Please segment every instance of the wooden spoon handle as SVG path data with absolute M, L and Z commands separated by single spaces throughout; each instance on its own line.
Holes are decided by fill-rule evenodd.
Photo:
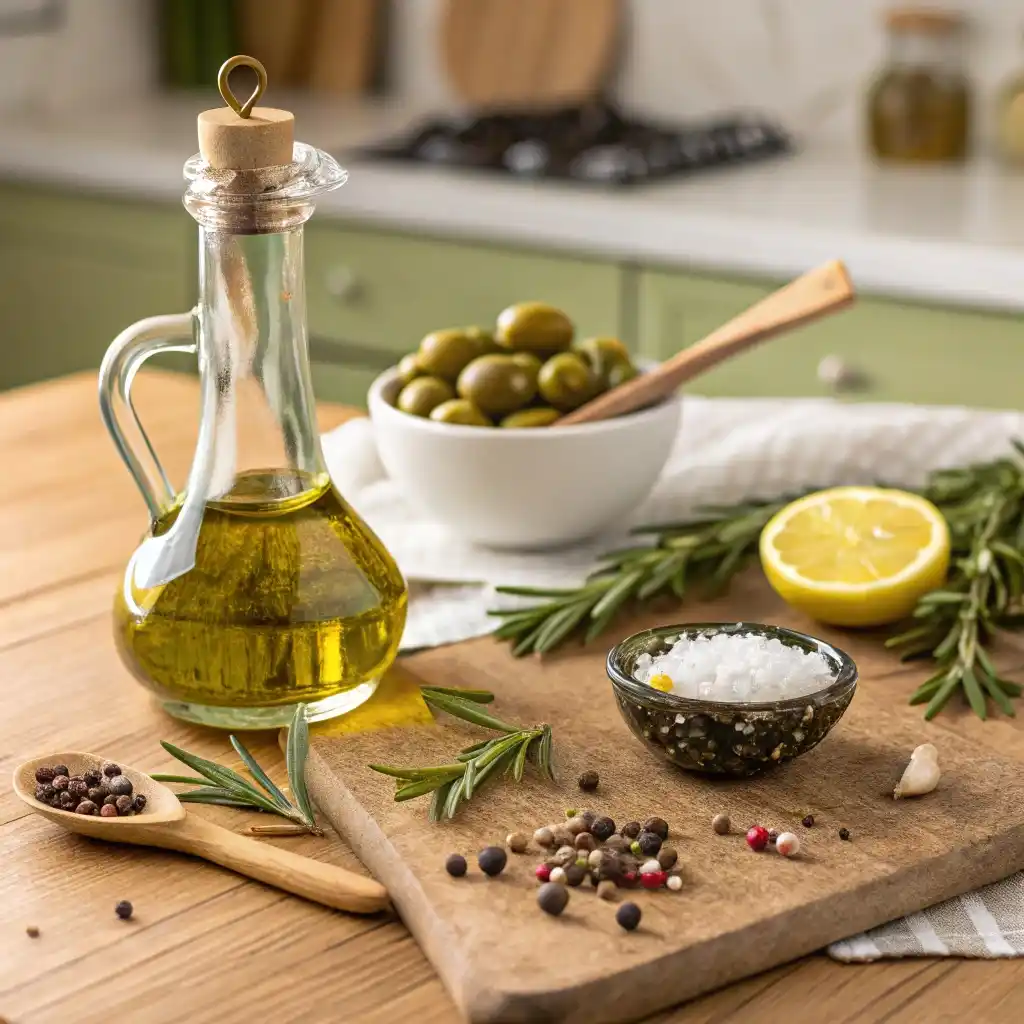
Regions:
M 262 841 L 243 837 L 194 815 L 183 818 L 160 829 L 162 836 L 160 845 L 203 858 L 251 878 L 333 908 L 358 913 L 375 913 L 389 906 L 387 890 L 373 879 L 281 849 Z
M 842 261 L 832 261 L 805 274 L 768 296 L 698 342 L 681 351 L 655 369 L 609 391 L 552 424 L 553 428 L 605 419 L 626 413 L 662 400 L 683 384 L 728 358 L 774 335 L 846 306 L 854 299 L 854 289 Z

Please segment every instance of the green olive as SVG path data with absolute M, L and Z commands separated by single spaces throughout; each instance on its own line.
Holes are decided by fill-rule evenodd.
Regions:
M 561 415 L 556 409 L 543 406 L 539 406 L 521 410 L 510 415 L 501 420 L 499 427 L 510 429 L 518 429 L 547 427 L 559 419 Z
M 615 337 L 595 337 L 584 339 L 575 345 L 574 349 L 579 352 L 598 376 L 604 378 L 607 374 L 608 368 L 617 362 L 630 362 L 630 354 L 625 344 Z
M 564 352 L 551 357 L 542 366 L 539 377 L 539 387 L 540 393 L 545 402 L 563 412 L 568 412 L 584 404 L 597 394 L 600 386 L 598 378 L 584 360 L 575 353 Z
M 537 383 L 530 373 L 507 355 L 492 354 L 479 357 L 471 362 L 458 377 L 457 390 L 460 396 L 473 402 L 487 415 L 497 417 L 504 416 L 528 405 L 535 395 Z
M 524 369 L 528 373 L 536 388 L 540 370 L 542 365 L 542 360 L 532 353 L 524 352 L 517 352 L 510 355 L 511 360 L 518 366 Z
M 639 372 L 633 364 L 627 361 L 615 362 L 609 367 L 605 376 L 605 380 L 607 388 L 614 388 L 631 380 L 638 376 Z
M 466 335 L 478 343 L 480 347 L 480 354 L 488 354 L 502 351 L 496 342 L 493 331 L 479 326 L 471 326 L 464 329 Z
M 499 315 L 495 339 L 498 345 L 507 350 L 532 352 L 543 355 L 564 351 L 570 347 L 574 333 L 573 324 L 564 312 L 550 305 L 539 302 L 525 302 L 508 307 Z
M 410 381 L 399 393 L 396 404 L 400 410 L 413 416 L 426 417 L 439 405 L 455 397 L 451 385 L 445 381 L 433 376 L 423 376 Z
M 483 332 L 473 329 L 452 328 L 432 332 L 422 339 L 417 354 L 417 363 L 424 372 L 454 383 L 463 369 L 474 359 L 487 351 L 487 340 Z
M 416 353 L 410 353 L 403 357 L 398 364 L 397 371 L 398 378 L 404 386 L 416 378 L 423 375 L 423 371 L 420 367 Z
M 483 427 L 492 427 L 494 423 L 470 400 L 456 398 L 446 401 L 432 410 L 429 418 L 434 421 L 452 424 Z

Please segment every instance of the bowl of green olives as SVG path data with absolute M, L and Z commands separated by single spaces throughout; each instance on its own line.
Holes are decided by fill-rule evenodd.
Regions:
M 645 409 L 613 419 L 549 429 L 562 416 L 650 367 L 633 358 L 624 343 L 613 337 L 575 338 L 574 324 L 564 312 L 541 302 L 524 302 L 502 311 L 494 328 L 468 327 L 435 330 L 425 336 L 416 350 L 374 381 L 369 393 L 369 406 L 382 463 L 411 498 L 465 540 L 492 547 L 524 550 L 560 546 L 589 538 L 620 521 L 649 494 L 668 458 L 679 426 L 680 404 L 677 396 Z

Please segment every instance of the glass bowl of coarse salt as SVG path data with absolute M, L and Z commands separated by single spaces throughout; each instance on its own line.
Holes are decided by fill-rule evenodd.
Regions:
M 842 716 L 853 697 L 858 677 L 856 665 L 846 653 L 814 637 L 777 626 L 741 622 L 668 625 L 633 634 L 610 650 L 606 666 L 621 713 L 634 735 L 657 755 L 682 768 L 712 775 L 750 776 L 798 757 L 816 746 Z

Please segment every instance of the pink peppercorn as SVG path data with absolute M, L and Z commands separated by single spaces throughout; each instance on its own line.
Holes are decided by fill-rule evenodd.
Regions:
M 636 883 L 637 873 L 633 871 L 623 872 L 622 879 L 624 884 L 630 886 Z
M 761 852 L 767 847 L 769 840 L 769 831 L 761 825 L 754 825 L 746 832 L 746 841 L 749 847 L 756 852 Z
M 539 882 L 543 883 L 547 883 L 550 878 L 551 868 L 548 864 L 542 863 L 535 868 L 535 875 Z
M 641 885 L 647 889 L 657 889 L 663 887 L 667 879 L 667 873 L 663 871 L 645 873 L 640 876 Z

